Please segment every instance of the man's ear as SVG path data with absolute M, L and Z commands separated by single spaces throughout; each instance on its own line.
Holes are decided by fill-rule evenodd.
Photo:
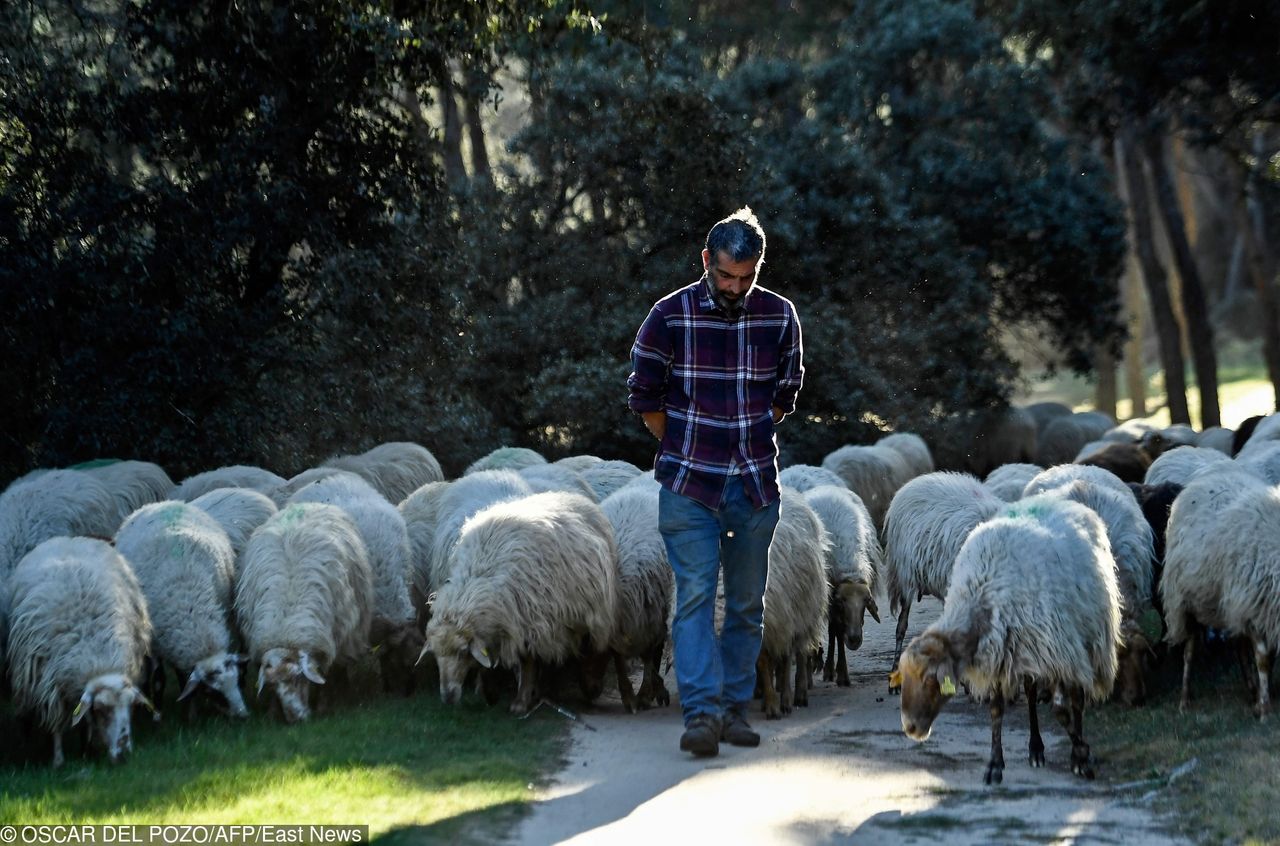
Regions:
M 710 261 L 711 255 L 708 249 L 703 249 L 701 254 L 703 263 L 704 271 L 709 270 Z

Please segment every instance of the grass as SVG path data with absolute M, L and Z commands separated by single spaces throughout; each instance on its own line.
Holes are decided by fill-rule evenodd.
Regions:
M 120 767 L 84 757 L 68 732 L 68 763 L 58 772 L 49 767 L 51 746 L 41 731 L 14 746 L 18 733 L 12 714 L 0 713 L 0 735 L 10 739 L 0 759 L 0 820 L 21 823 L 292 823 L 369 825 L 371 837 L 394 843 L 490 842 L 501 837 L 531 799 L 530 787 L 559 764 L 567 731 L 562 718 L 542 710 L 523 722 L 510 717 L 503 707 L 488 708 L 477 699 L 449 709 L 442 705 L 432 689 L 411 698 L 389 697 L 337 704 L 330 713 L 291 727 L 261 712 L 240 725 L 212 716 L 187 724 L 173 707 L 159 725 L 135 711 L 133 757 Z
M 1176 822 L 1179 832 L 1194 842 L 1209 844 L 1280 844 L 1280 769 L 1276 765 L 1276 750 L 1280 742 L 1280 726 L 1274 717 L 1262 724 L 1253 717 L 1242 675 L 1233 666 L 1212 668 L 1198 658 L 1192 677 L 1192 702 L 1187 714 L 1179 713 L 1181 654 L 1178 650 L 1165 659 L 1158 676 L 1157 694 L 1143 707 L 1135 709 L 1109 703 L 1086 716 L 1086 737 L 1113 781 L 1168 777 L 1174 769 L 1195 758 L 1196 768 L 1161 791 L 1157 803 Z M 1230 659 L 1219 657 L 1221 663 L 1231 664 Z

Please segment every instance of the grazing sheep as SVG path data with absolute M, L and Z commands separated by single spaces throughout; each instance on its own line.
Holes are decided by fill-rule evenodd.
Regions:
M 620 693 L 625 709 L 630 712 L 656 704 L 664 706 L 670 704 L 670 696 L 663 682 L 660 666 L 669 631 L 669 620 L 674 594 L 674 577 L 659 528 L 658 506 L 660 486 L 656 482 L 652 487 L 627 486 L 605 499 L 600 506 L 612 526 L 619 556 L 619 594 L 616 612 L 617 624 L 612 644 Z M 641 658 L 644 672 L 638 695 L 632 691 L 624 660 L 633 657 Z
M 322 479 L 307 486 L 294 495 L 291 504 L 311 502 L 336 506 L 344 511 L 356 525 L 366 550 L 373 583 L 373 609 L 369 640 L 377 650 L 384 686 L 389 691 L 398 680 L 407 695 L 414 691 L 412 670 L 424 641 L 410 596 L 410 542 L 406 523 L 400 512 L 366 481 L 357 476 L 343 475 Z
M 253 466 L 235 465 L 204 472 L 186 479 L 168 494 L 168 499 L 189 502 L 210 491 L 221 488 L 249 488 L 270 496 L 278 488 L 286 483 L 285 479 L 272 472 Z
M 22 559 L 11 576 L 12 614 L 8 652 L 10 681 L 17 713 L 33 713 L 53 738 L 53 766 L 63 765 L 62 733 L 91 715 L 90 729 L 93 740 L 104 747 L 113 764 L 132 752 L 130 711 L 136 703 L 155 711 L 151 703 L 136 687 L 151 640 L 151 624 L 143 594 L 127 561 L 106 542 L 87 538 L 56 537 L 42 542 Z
M 769 556 L 769 568 L 765 591 L 762 645 L 757 664 L 757 677 L 763 690 L 763 709 L 767 719 L 778 719 L 791 712 L 794 705 L 808 706 L 809 656 L 820 647 L 830 587 L 827 580 L 825 560 L 832 542 L 816 512 L 806 502 L 804 495 L 792 489 L 782 488 L 779 518 Z M 792 685 L 792 664 L 795 660 L 794 689 Z
M 1214 449 L 1230 456 L 1235 431 L 1224 427 L 1216 426 L 1204 430 L 1197 435 L 1195 447 Z
M 547 463 L 545 458 L 532 449 L 517 447 L 499 447 L 469 465 L 464 472 L 464 476 L 488 470 L 511 470 L 515 471 L 533 465 Z
M 822 462 L 822 467 L 836 474 L 850 490 L 857 494 L 866 506 L 878 529 L 883 528 L 885 515 L 896 492 L 911 479 L 911 471 L 899 452 L 887 447 L 844 446 L 827 455 Z
M 1170 645 L 1184 644 L 1184 671 L 1180 706 L 1184 712 L 1189 705 L 1189 679 L 1195 642 L 1201 627 L 1212 627 L 1242 635 L 1253 640 L 1258 683 L 1254 714 L 1264 720 L 1270 711 L 1269 681 L 1271 656 L 1280 645 L 1280 487 L 1270 485 L 1244 470 L 1220 471 L 1216 470 L 1190 482 L 1175 501 L 1169 519 L 1165 565 L 1161 588 L 1168 629 L 1166 639 Z
M 459 537 L 466 521 L 483 509 L 494 504 L 532 495 L 532 488 L 517 472 L 510 470 L 488 470 L 466 475 L 452 483 L 441 495 L 430 560 L 429 594 L 438 591 L 449 577 L 452 565 L 451 552 Z
M 1143 447 L 1154 459 L 1171 450 L 1195 446 L 1197 435 L 1189 426 L 1179 424 L 1162 430 L 1152 431 L 1144 434 L 1140 442 Z
M 534 493 L 557 491 L 575 493 L 586 496 L 595 501 L 599 501 L 594 490 L 584 479 L 582 475 L 561 465 L 551 464 L 539 464 L 523 468 L 516 472 L 527 482 Z
M 1011 463 L 1031 462 L 1035 458 L 1038 433 L 1035 419 L 1025 409 L 1011 408 L 994 409 L 957 416 L 944 426 L 945 434 L 935 442 L 932 451 L 936 466 L 942 470 L 965 471 L 982 478 L 999 466 Z
M 429 616 L 429 599 L 431 592 L 431 558 L 439 517 L 439 508 L 450 482 L 441 481 L 426 484 L 405 499 L 397 506 L 405 521 L 410 541 L 410 580 L 411 600 L 416 611 L 419 628 L 424 627 Z
M 212 516 L 192 505 L 174 500 L 146 505 L 134 512 L 120 529 L 115 538 L 116 550 L 130 562 L 146 600 L 153 626 L 153 657 L 173 667 L 184 686 L 178 698 L 182 702 L 198 690 L 209 694 L 222 709 L 238 719 L 249 716 L 239 687 L 240 669 L 246 658 L 233 652 L 231 622 L 235 553 L 226 533 Z
M 591 466 L 601 463 L 604 460 L 594 455 L 575 455 L 563 458 L 553 463 L 579 473 Z
M 1021 499 L 1023 490 L 1028 482 L 1045 469 L 1038 465 L 1025 463 L 1005 464 L 993 470 L 986 478 L 983 484 L 992 494 L 1007 502 L 1013 502 Z
M 1138 443 L 1146 433 L 1156 430 L 1156 427 L 1149 423 L 1141 420 L 1128 420 L 1106 431 L 1102 436 L 1102 440 L 1119 443 Z
M 1153 460 L 1141 444 L 1124 443 L 1109 443 L 1103 448 L 1082 458 L 1078 457 L 1075 463 L 1099 467 L 1111 472 L 1123 482 L 1142 482 Z
M 1060 417 L 1068 417 L 1073 413 L 1070 407 L 1060 402 L 1047 401 L 1029 404 L 1021 410 L 1031 417 L 1035 424 L 1037 433 L 1042 433 L 1051 421 Z
M 848 489 L 842 478 L 828 469 L 811 465 L 799 464 L 787 467 L 780 472 L 778 478 L 779 485 L 790 487 L 802 493 L 823 485 L 831 485 Z
M 367 553 L 357 526 L 343 510 L 329 505 L 306 503 L 287 506 L 254 533 L 244 553 L 237 581 L 234 608 L 252 658 L 259 663 L 258 694 L 270 682 L 288 723 L 309 718 L 310 684 L 323 685 L 330 666 L 356 663 L 368 650 L 373 607 L 373 583 Z
M 1195 474 L 1205 467 L 1213 464 L 1230 460 L 1227 456 L 1214 449 L 1199 447 L 1184 447 L 1163 453 L 1154 460 L 1142 480 L 1144 484 L 1153 486 L 1168 483 L 1173 483 L 1185 486 Z
M 645 489 L 656 490 L 661 488 L 661 484 L 656 481 L 653 471 L 652 470 L 644 472 L 640 475 L 635 477 L 625 485 L 623 489 L 639 487 Z
M 136 510 L 144 505 L 168 499 L 174 484 L 164 469 L 154 463 L 139 461 L 112 461 L 92 462 L 91 466 L 79 465 L 72 468 L 92 475 L 107 488 L 119 505 L 117 528 Z
M 89 536 L 109 538 L 117 528 L 118 504 L 108 489 L 93 476 L 74 470 L 54 470 L 14 482 L 0 496 L 0 583 L 25 555 L 45 540 L 59 536 Z
M 1265 421 L 1276 417 L 1280 415 L 1273 415 L 1269 417 L 1265 415 L 1259 415 L 1248 418 L 1242 422 L 1233 435 L 1231 453 L 1232 457 L 1238 455 L 1251 439 L 1259 426 Z M 1269 424 L 1268 429 L 1279 424 Z
M 266 495 L 247 488 L 220 488 L 196 498 L 190 504 L 206 512 L 219 524 L 227 535 L 237 561 L 255 530 L 278 512 L 277 504 Z
M 591 466 L 581 471 L 582 478 L 592 489 L 596 498 L 599 503 L 641 474 L 640 469 L 629 462 L 618 460 L 608 460 Z
M 1243 451 L 1235 460 L 1240 464 L 1258 475 L 1273 485 L 1280 484 L 1280 441 L 1264 441 Z
M 1081 463 L 1081 460 L 1103 450 L 1116 442 L 1104 440 L 1096 440 L 1083 445 L 1073 460 L 1073 463 Z
M 1033 496 L 1078 480 L 1082 480 L 1098 486 L 1107 487 L 1121 493 L 1131 493 L 1126 483 L 1122 481 L 1111 472 L 1102 468 L 1088 465 L 1072 464 L 1063 464 L 1046 469 L 1032 479 L 1024 489 L 1023 498 Z
M 894 433 L 881 438 L 876 442 L 875 446 L 888 447 L 898 452 L 906 462 L 913 478 L 928 473 L 933 472 L 935 468 L 932 456 L 925 441 L 918 435 L 911 433 Z
M 1092 511 L 1076 503 L 1045 495 L 1018 502 L 972 532 L 955 561 L 947 602 L 940 618 L 913 641 L 902 655 L 900 669 L 893 681 L 902 687 L 901 707 L 903 731 L 918 742 L 927 739 L 939 711 L 956 691 L 956 682 L 965 681 L 975 695 L 988 698 L 992 725 L 992 753 L 984 778 L 987 784 L 1002 783 L 1004 761 L 1001 737 L 1005 701 L 1022 685 L 1028 700 L 1031 732 L 1029 755 L 1032 766 L 1044 765 L 1044 745 L 1038 728 L 1038 687 L 1053 689 L 1053 711 L 1072 740 L 1071 771 L 1091 780 L 1094 774 L 1081 728 L 1085 699 L 1101 700 L 1110 694 L 1117 671 L 1116 653 L 1120 632 L 1120 600 L 1113 561 L 1103 525 Z
M 1159 600 L 1159 585 L 1164 563 L 1168 520 L 1173 503 L 1183 489 L 1182 485 L 1169 482 L 1154 485 L 1130 483 L 1130 487 L 1153 533 L 1152 601 L 1163 620 L 1164 612 Z
M 390 442 L 381 444 L 359 455 L 351 456 L 336 456 L 324 462 L 322 466 L 350 471 L 360 476 L 391 503 L 396 504 L 426 483 L 445 480 L 444 474 L 438 461 L 429 450 L 418 444 L 410 442 Z
M 804 492 L 805 500 L 817 515 L 830 536 L 831 546 L 824 560 L 827 581 L 831 585 L 828 614 L 828 634 L 823 678 L 827 681 L 835 680 L 838 686 L 849 687 L 846 650 L 855 651 L 862 645 L 865 615 L 868 611 L 876 622 L 881 622 L 875 597 L 883 564 L 883 553 L 875 527 L 864 504 L 844 486 L 823 485 Z
M 1037 446 L 1035 463 L 1047 467 L 1072 461 L 1084 445 L 1092 441 L 1101 439 L 1106 432 L 1115 426 L 1115 421 L 1100 412 L 1077 412 L 1068 417 L 1059 417 L 1050 422 L 1040 435 Z
M 898 616 L 894 667 L 903 648 L 913 597 L 931 595 L 945 601 L 956 557 L 969 534 L 979 525 L 1002 510 L 1007 503 L 992 494 L 972 475 L 942 471 L 921 476 L 907 484 L 894 498 L 887 515 L 884 534 L 886 588 L 891 612 Z
M 313 482 L 339 475 L 358 475 L 349 470 L 341 469 L 334 467 L 318 467 L 307 469 L 296 475 L 270 493 L 270 496 L 278 507 L 282 507 L 300 490 Z
M 426 650 L 435 654 L 440 673 L 441 697 L 446 704 L 458 703 L 468 672 L 477 665 L 488 668 L 499 665 L 517 669 L 519 688 L 510 710 L 517 715 L 529 712 L 535 701 L 537 662 L 560 663 L 570 658 L 606 652 L 615 633 L 618 590 L 618 554 L 611 525 L 598 504 L 581 495 L 549 491 L 489 506 L 466 522 L 454 552 L 454 567 L 450 579 L 439 587 L 428 626 Z

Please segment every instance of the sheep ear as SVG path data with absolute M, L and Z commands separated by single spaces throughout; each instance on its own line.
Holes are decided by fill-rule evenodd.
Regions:
M 93 694 L 87 689 L 81 697 L 72 713 L 72 720 L 71 724 L 73 727 L 79 724 L 88 712 L 92 709 L 93 703 Z
M 479 664 L 487 669 L 492 669 L 495 665 L 486 647 L 477 640 L 472 640 L 470 644 L 470 654 Z
M 869 596 L 868 595 L 865 607 L 866 609 L 877 623 L 881 623 L 881 619 L 878 611 L 878 607 L 873 597 Z
M 193 694 L 203 680 L 203 675 L 199 669 L 193 669 L 185 686 L 176 701 L 183 701 Z
M 312 664 L 309 653 L 304 651 L 301 655 L 300 662 L 300 668 L 303 675 L 310 681 L 321 686 L 325 684 L 325 680 L 315 668 Z
M 419 665 L 423 659 L 425 657 L 429 654 L 430 650 L 430 644 L 424 644 L 420 653 L 417 658 L 414 665 L 415 667 Z
M 256 690 L 256 695 L 260 697 L 264 687 L 266 679 L 264 668 L 260 667 L 259 670 L 257 685 Z
M 160 722 L 161 715 L 152 702 L 139 690 L 136 687 L 131 689 L 134 696 L 135 704 L 141 704 L 150 711 L 155 722 Z
M 900 670 L 894 669 L 889 675 L 889 682 L 892 687 L 899 688 L 902 686 L 902 674 Z

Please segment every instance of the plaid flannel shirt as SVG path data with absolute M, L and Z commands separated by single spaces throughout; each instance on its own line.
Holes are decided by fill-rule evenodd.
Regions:
M 733 320 L 711 295 L 711 282 L 705 274 L 701 279 L 658 300 L 640 328 L 632 350 L 633 371 L 628 380 L 630 408 L 637 413 L 666 411 L 666 431 L 655 461 L 655 478 L 670 490 L 717 510 L 734 466 L 743 478 L 748 496 L 758 508 L 779 499 L 777 453 L 772 407 L 791 414 L 803 379 L 801 327 L 793 302 L 767 289 L 755 285 L 746 296 L 741 314 Z

